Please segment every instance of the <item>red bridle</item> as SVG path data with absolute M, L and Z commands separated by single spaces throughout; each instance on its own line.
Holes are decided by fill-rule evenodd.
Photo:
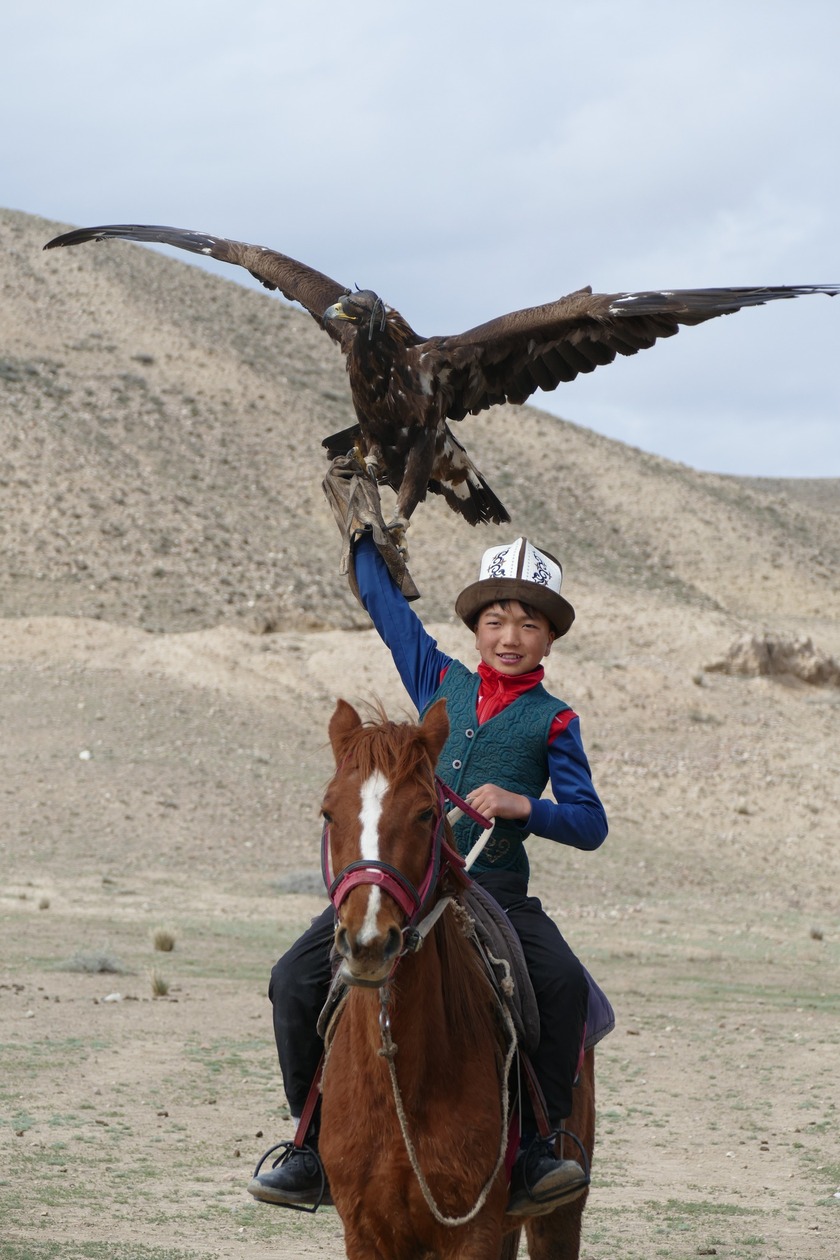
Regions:
M 483 826 L 489 825 L 488 820 L 475 811 L 435 775 L 437 807 L 429 861 L 419 889 L 400 871 L 391 864 L 375 859 L 361 859 L 348 864 L 333 878 L 331 874 L 329 847 L 329 823 L 324 824 L 321 847 L 322 873 L 329 897 L 336 912 L 350 891 L 360 885 L 377 886 L 391 896 L 406 917 L 406 927 L 410 929 L 425 915 L 435 897 L 442 876 L 448 869 L 462 885 L 469 882 L 463 857 L 445 840 L 445 800 L 449 801 Z

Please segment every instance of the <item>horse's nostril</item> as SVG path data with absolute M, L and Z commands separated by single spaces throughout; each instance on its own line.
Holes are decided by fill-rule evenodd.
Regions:
M 335 936 L 335 947 L 337 951 L 341 956 L 346 958 L 350 956 L 350 949 L 348 944 L 348 940 L 346 928 L 341 927 L 337 929 Z
M 389 960 L 396 956 L 400 950 L 402 943 L 402 934 L 397 928 L 391 927 L 388 932 L 383 951 L 383 955 L 386 960 Z

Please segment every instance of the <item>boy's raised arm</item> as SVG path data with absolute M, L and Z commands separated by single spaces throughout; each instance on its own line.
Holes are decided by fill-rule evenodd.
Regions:
M 452 659 L 438 648 L 436 640 L 428 633 L 395 582 L 370 534 L 363 534 L 353 546 L 352 554 L 358 597 L 368 613 L 380 637 L 387 646 L 404 685 L 420 713 L 438 689 L 441 679 Z

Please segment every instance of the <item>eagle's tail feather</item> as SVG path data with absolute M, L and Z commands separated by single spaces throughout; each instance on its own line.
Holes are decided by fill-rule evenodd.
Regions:
M 483 523 L 503 524 L 510 521 L 509 514 L 469 456 L 463 446 L 446 425 L 444 433 L 443 446 L 436 459 L 432 477 L 428 484 L 431 491 L 443 495 L 450 507 L 472 525 Z
M 453 480 L 431 479 L 428 484 L 429 490 L 443 496 L 451 508 L 472 525 L 483 523 L 503 524 L 510 521 L 510 516 L 483 476 L 473 466 L 464 480 Z

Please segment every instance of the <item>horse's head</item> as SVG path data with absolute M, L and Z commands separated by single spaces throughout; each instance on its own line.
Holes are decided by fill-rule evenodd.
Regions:
M 433 770 L 450 728 L 443 699 L 435 704 L 419 725 L 386 721 L 364 724 L 353 706 L 340 699 L 328 727 L 337 769 L 324 796 L 324 868 L 337 916 L 335 943 L 342 960 L 342 970 L 348 982 L 375 987 L 384 984 L 403 948 L 403 927 L 433 890 L 430 886 L 434 839 L 442 810 Z

